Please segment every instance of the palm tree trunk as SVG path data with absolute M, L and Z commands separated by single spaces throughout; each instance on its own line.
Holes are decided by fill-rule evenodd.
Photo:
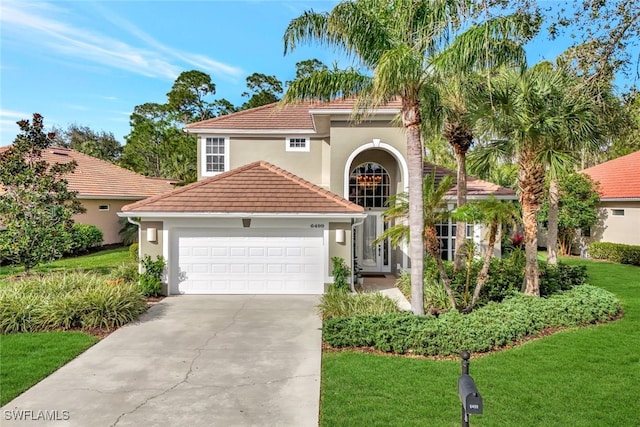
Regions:
M 440 255 L 440 243 L 435 226 L 425 228 L 424 235 L 426 251 L 436 260 L 437 268 L 442 282 L 449 299 L 452 309 L 456 309 L 457 306 L 453 292 L 450 285 L 451 281 L 447 273 Z
M 466 154 L 456 149 L 457 173 L 457 208 L 461 207 L 466 204 L 467 194 L 466 169 Z M 465 264 L 464 253 L 463 247 L 466 243 L 466 222 L 458 221 L 456 225 L 456 237 L 455 246 L 454 267 L 454 271 L 458 271 L 463 269 Z
M 476 287 L 475 287 L 471 303 L 468 308 L 471 310 L 478 300 L 483 286 L 488 282 L 489 276 L 488 274 L 497 236 L 499 221 L 493 221 L 490 225 L 488 244 L 484 259 L 483 265 L 477 277 Z
M 409 254 L 411 261 L 411 302 L 412 312 L 417 315 L 424 315 L 424 243 L 422 238 L 424 230 L 423 187 L 423 149 L 420 131 L 420 116 L 418 103 L 409 99 L 403 99 L 402 119 L 406 131 L 407 147 L 408 182 L 409 204 Z
M 518 182 L 520 190 L 520 199 L 523 215 L 526 267 L 525 265 L 524 294 L 539 296 L 539 285 L 537 251 L 537 213 L 541 206 L 541 202 L 544 189 L 544 176 L 545 174 L 543 164 L 537 161 L 534 150 L 525 148 L 520 155 L 519 166 Z
M 557 265 L 558 228 L 559 204 L 559 188 L 557 179 L 553 179 L 550 181 L 549 196 L 548 227 L 547 242 L 547 264 Z

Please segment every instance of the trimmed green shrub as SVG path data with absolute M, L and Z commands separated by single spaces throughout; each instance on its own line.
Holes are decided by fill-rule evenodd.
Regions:
M 71 232 L 71 243 L 70 254 L 79 254 L 84 253 L 94 248 L 101 246 L 103 239 L 103 232 L 97 227 L 95 225 L 75 223 L 72 227 Z
M 355 294 L 344 292 L 338 289 L 330 289 L 327 293 L 322 296 L 320 304 L 318 306 L 318 312 L 323 320 L 338 317 L 346 317 L 361 314 L 369 314 L 374 315 L 399 312 L 396 302 L 390 298 L 385 296 L 378 292 L 357 293 Z
M 162 278 L 166 264 L 162 256 L 157 256 L 156 260 L 152 260 L 150 256 L 146 255 L 140 260 L 144 269 L 143 274 L 140 274 L 139 285 L 140 290 L 145 296 L 154 297 L 161 295 L 162 291 Z
M 331 288 L 342 291 L 347 292 L 351 291 L 348 280 L 348 276 L 351 274 L 351 271 L 342 258 L 336 257 L 332 257 L 332 264 L 333 268 L 332 272 L 333 276 L 333 284 L 330 285 Z
M 589 257 L 596 259 L 602 259 L 620 263 L 623 264 L 640 265 L 640 246 L 615 243 L 601 242 L 594 242 L 589 245 Z
M 43 278 L 33 277 L 10 283 L 0 289 L 0 333 L 4 334 L 18 332 L 34 332 L 48 330 L 65 330 L 79 328 L 115 328 L 136 319 L 146 310 L 146 300 L 137 288 L 137 284 L 121 283 L 117 284 L 109 283 L 104 277 L 91 274 L 74 273 L 70 274 L 52 274 Z
M 378 350 L 387 352 L 445 356 L 458 354 L 462 349 L 474 352 L 485 352 L 511 344 L 549 328 L 565 328 L 597 323 L 613 319 L 620 313 L 621 307 L 614 295 L 600 288 L 584 285 L 543 298 L 515 294 L 505 299 L 502 303 L 490 302 L 485 306 L 465 315 L 453 310 L 438 317 L 428 316 L 416 316 L 408 313 L 375 315 L 361 315 L 328 319 L 324 323 L 323 338 L 326 343 L 334 347 L 373 347 Z
M 586 265 L 576 266 L 570 266 L 560 262 L 556 265 L 550 265 L 543 261 L 539 262 L 540 290 L 541 296 L 547 296 L 562 290 L 568 290 L 574 287 L 587 283 L 588 277 Z
M 138 243 L 134 243 L 129 246 L 129 252 L 130 256 L 133 261 L 138 262 L 139 260 L 139 245 Z

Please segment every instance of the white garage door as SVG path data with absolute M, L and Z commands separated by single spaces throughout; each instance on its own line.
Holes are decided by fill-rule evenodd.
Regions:
M 292 230 L 250 229 L 231 230 L 178 230 L 178 293 L 185 294 L 322 294 L 324 289 L 324 256 L 322 230 Z

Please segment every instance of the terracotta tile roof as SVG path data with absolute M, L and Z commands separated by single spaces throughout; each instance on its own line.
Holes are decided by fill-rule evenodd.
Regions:
M 123 212 L 230 213 L 317 213 L 357 214 L 363 212 L 363 208 L 343 198 L 267 162 L 258 161 L 172 191 L 168 193 L 122 207 Z
M 477 178 L 472 176 L 467 176 L 467 196 L 472 197 L 493 195 L 500 198 L 516 198 L 516 194 L 514 190 L 486 181 Z M 435 167 L 436 171 L 436 182 L 438 182 L 446 175 L 452 175 L 454 178 L 454 186 L 447 192 L 447 196 L 451 196 L 455 197 L 457 192 L 456 177 L 457 173 L 455 171 L 426 162 L 425 162 L 423 170 L 425 175 L 430 174 Z
M 588 174 L 593 180 L 600 183 L 600 193 L 601 199 L 636 199 L 640 198 L 640 150 L 633 153 L 608 161 L 582 171 L 582 173 Z
M 172 180 L 145 177 L 134 172 L 74 150 L 56 147 L 52 147 L 43 151 L 43 159 L 50 163 L 64 163 L 75 160 L 78 165 L 72 174 L 66 177 L 70 189 L 78 192 L 78 198 L 123 198 L 140 199 L 164 193 L 173 189 Z M 0 148 L 0 153 L 7 150 L 10 146 Z
M 348 113 L 354 108 L 354 102 L 351 98 L 346 100 L 335 100 L 330 102 L 306 101 L 285 106 L 278 103 L 274 103 L 190 124 L 186 126 L 186 130 L 195 131 L 205 129 L 250 130 L 315 130 L 310 110 L 343 110 Z M 389 108 L 398 109 L 402 106 L 399 101 L 393 101 L 381 108 Z

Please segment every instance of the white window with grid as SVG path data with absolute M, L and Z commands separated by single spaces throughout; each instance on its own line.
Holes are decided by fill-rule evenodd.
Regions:
M 207 137 L 203 139 L 202 171 L 202 176 L 212 176 L 226 171 L 229 169 L 228 148 L 228 138 L 222 137 Z
M 310 151 L 310 143 L 308 137 L 287 137 L 285 141 L 286 143 L 286 151 L 306 152 Z

